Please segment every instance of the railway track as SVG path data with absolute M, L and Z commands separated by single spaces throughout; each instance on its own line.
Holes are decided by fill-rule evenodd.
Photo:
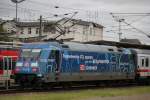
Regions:
M 44 89 L 40 88 L 36 89 L 30 88 L 18 89 L 18 87 L 14 87 L 10 89 L 6 90 L 5 89 L 1 90 L 0 91 L 0 95 L 7 94 L 16 94 L 20 93 L 18 94 L 25 93 L 45 93 L 54 92 L 58 92 L 73 91 L 87 90 L 90 89 L 97 89 L 112 88 L 123 88 L 132 87 L 136 87 L 140 86 L 138 87 L 142 86 L 135 83 L 133 83 L 131 84 L 116 85 L 108 85 L 110 86 L 102 85 L 84 85 L 78 86 L 64 87 L 63 86 L 55 87 Z

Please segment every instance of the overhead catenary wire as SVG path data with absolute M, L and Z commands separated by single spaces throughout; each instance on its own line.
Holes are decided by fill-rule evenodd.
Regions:
M 141 33 L 147 36 L 148 37 L 150 37 L 150 35 L 142 30 L 137 28 L 129 23 L 124 20 L 126 19 L 122 20 L 122 22 L 132 28 L 140 33 Z M 116 14 L 114 13 L 110 13 L 114 19 L 119 20 L 121 18 L 119 18 L 113 14 Z M 146 15 L 149 14 L 150 14 L 150 13 L 146 13 Z M 123 14 L 125 13 L 120 13 Z M 136 14 L 137 14 L 137 13 L 133 13 Z M 126 12 L 125 14 L 127 14 Z M 143 12 L 142 14 L 144 14 Z M 138 13 L 138 14 L 139 14 L 140 13 Z
M 54 8 L 54 9 L 61 8 L 58 10 L 63 9 L 68 11 L 69 10 L 71 10 L 73 12 L 78 11 L 80 13 L 81 12 L 85 12 L 86 13 L 90 11 L 86 9 L 74 8 L 70 7 L 66 7 L 64 6 L 57 4 L 59 5 L 56 5 L 52 3 L 45 3 L 37 1 L 31 0 L 25 0 L 27 1 L 23 4 L 29 3 L 28 4 L 30 3 L 36 5 L 34 4 L 38 4 L 40 7 L 40 5 L 44 7 L 44 9 L 47 8 L 51 8 L 49 9 Z M 39 12 L 47 14 L 47 15 L 42 15 L 45 16 L 50 16 L 48 14 L 50 14 L 50 12 L 46 12 L 41 10 L 29 9 L 21 7 L 17 7 L 25 10 L 27 11 L 22 11 L 22 13 L 27 13 L 29 17 L 30 18 L 31 18 L 31 14 L 32 12 L 35 16 L 35 13 L 37 15 L 41 15 L 37 13 L 39 13 Z M 97 13 L 96 11 L 94 17 L 91 18 L 95 18 L 96 23 L 98 18 L 97 15 L 99 16 L 99 13 L 97 9 Z M 15 6 L 8 3 L 8 4 L 13 7 Z M 79 16 L 76 16 L 77 19 Z M 92 12 L 93 11 L 89 12 L 92 13 Z M 78 18 L 81 19 L 83 18 Z M 90 20 L 93 21 L 95 20 Z
M 146 15 L 150 14 L 150 13 L 141 13 L 143 12 L 139 13 L 141 12 L 135 13 L 114 13 L 110 12 L 113 14 L 118 15 Z
M 100 15 L 98 10 L 94 12 L 92 11 L 90 11 L 86 9 L 76 8 L 66 7 L 58 4 L 58 5 L 51 3 L 45 3 L 37 1 L 29 0 L 26 2 L 33 4 L 38 4 L 40 6 L 44 6 L 44 8 L 48 8 L 52 9 L 53 8 L 58 9 L 59 7 L 59 10 L 65 10 L 69 11 L 70 9 L 71 12 L 75 12 L 75 11 L 80 13 L 83 12 L 87 14 L 88 13 L 92 13 L 95 15 L 89 14 L 92 15 L 92 18 L 88 18 L 87 21 L 93 21 L 98 22 L 98 19 L 100 18 L 98 18 Z M 80 16 L 75 16 L 78 17 Z M 88 17 L 90 16 L 85 16 Z M 82 19 L 81 17 L 80 19 Z
M 108 30 L 105 32 L 114 32 L 112 31 L 116 32 L 119 30 Z M 120 29 L 123 30 L 132 30 L 134 28 L 127 28 L 125 29 Z
M 45 17 L 45 19 L 48 19 L 48 18 L 56 18 L 57 17 L 58 18 L 59 17 L 59 18 L 64 18 L 66 15 L 65 14 L 56 14 L 56 13 L 51 13 L 50 11 L 41 11 L 41 10 L 37 10 L 37 9 L 25 8 L 25 7 L 17 7 L 20 8 L 20 9 L 17 10 L 20 10 L 21 13 L 23 11 L 23 12 L 28 14 L 28 16 L 31 16 L 31 13 L 33 15 L 34 14 L 34 17 L 35 15 L 41 15 L 39 14 L 40 11 L 41 13 L 45 13 L 47 17 Z M 6 4 L 6 3 L 3 3 L 4 5 L 9 6 L 8 8 L 6 8 L 6 9 L 9 9 L 12 10 L 12 9 L 15 9 L 15 5 L 12 5 L 12 4 Z M 68 12 L 67 15 L 69 16 L 69 14 L 71 14 L 74 13 L 75 11 L 74 12 Z M 5 9 L 5 8 L 2 8 Z M 24 14 L 25 17 L 25 14 Z M 13 8 L 11 9 L 11 8 Z M 76 12 L 77 12 L 77 11 Z M 38 17 L 38 16 L 37 16 Z M 31 19 L 30 20 L 31 20 Z
M 130 25 L 134 23 L 138 22 L 148 16 L 150 16 L 150 15 L 146 15 L 143 17 L 139 17 L 141 18 L 136 19 L 125 25 L 120 25 L 123 26 L 130 26 L 127 24 L 131 24 Z M 132 28 L 122 29 L 123 30 L 129 30 L 134 29 L 133 26 Z M 120 26 L 107 26 L 107 28 L 110 27 L 114 27 L 118 28 Z M 108 32 L 111 31 L 119 31 L 117 30 L 108 30 Z
M 47 8 L 50 8 L 51 7 L 55 9 L 56 8 L 60 8 L 68 10 L 73 10 L 81 12 L 82 11 L 86 11 L 84 12 L 88 11 L 83 9 L 78 9 L 74 8 L 76 9 L 73 8 L 65 7 L 53 4 L 49 3 L 51 4 L 48 4 L 41 2 L 30 0 L 25 0 L 29 3 L 41 5 Z M 56 13 L 50 14 L 52 12 L 43 11 L 35 9 L 37 10 L 33 9 L 29 9 L 29 8 L 18 7 L 22 9 L 22 10 L 26 10 L 25 9 L 30 11 L 23 12 L 25 13 L 27 12 L 31 13 L 38 12 L 36 13 L 41 12 L 47 14 L 49 14 L 47 18 L 47 16 L 44 16 L 45 20 L 49 18 L 53 18 L 53 16 L 56 17 L 54 16 L 55 14 Z M 131 14 L 129 15 L 129 13 L 127 13 L 122 15 L 126 16 L 142 16 L 140 17 L 144 16 L 143 17 L 145 16 L 145 12 L 144 14 L 138 13 L 130 13 Z M 63 18 L 65 16 L 62 15 L 60 15 L 58 16 Z M 126 26 L 130 27 L 130 26 L 126 24 L 127 25 L 120 25 L 122 26 Z M 134 24 L 129 22 L 128 22 L 128 24 Z M 135 20 L 135 22 L 139 21 L 137 20 L 139 19 Z M 131 28 L 134 30 L 136 29 Z M 121 14 L 120 12 L 119 14 Z M 149 14 L 148 12 L 147 14 Z M 142 19 L 144 18 L 140 18 Z M 116 27 L 118 27 L 117 25 Z M 133 15 L 134 14 L 136 15 Z
M 142 33 L 149 37 L 149 34 L 140 29 L 137 28 L 130 24 L 125 21 L 122 22 L 128 25 L 134 29 L 140 32 L 141 33 Z

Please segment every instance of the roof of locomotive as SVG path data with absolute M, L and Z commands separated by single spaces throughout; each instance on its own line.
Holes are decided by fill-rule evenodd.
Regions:
M 79 43 L 73 42 L 64 42 L 64 44 L 62 44 L 62 48 L 67 49 L 74 51 L 82 51 L 93 52 L 91 51 L 98 52 L 102 51 L 107 52 L 105 51 L 111 52 L 109 51 L 113 52 L 111 51 L 116 52 L 118 51 L 118 48 L 114 46 L 100 45 L 86 44 Z
M 29 48 L 34 49 L 32 48 L 37 49 L 42 48 L 40 49 L 44 48 L 42 49 L 47 48 L 49 48 L 51 46 L 60 47 L 60 44 L 57 42 L 38 42 L 34 43 L 27 43 L 23 44 L 22 48 Z
M 78 51 L 95 52 L 119 52 L 117 51 L 121 52 L 125 50 L 122 48 L 117 48 L 116 46 L 100 45 L 89 44 L 85 44 L 74 42 L 65 42 L 61 43 L 55 42 L 40 42 L 38 43 L 30 43 L 24 44 L 22 48 L 44 48 L 42 49 L 46 48 L 50 48 L 50 46 L 53 46 L 63 50 L 67 50 Z

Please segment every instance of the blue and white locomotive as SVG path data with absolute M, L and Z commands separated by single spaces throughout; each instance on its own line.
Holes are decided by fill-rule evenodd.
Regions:
M 87 81 L 85 82 L 94 81 L 115 80 L 131 80 L 135 79 L 136 74 L 135 73 L 135 62 L 131 50 L 126 48 L 118 48 L 114 46 L 99 45 L 85 44 L 70 42 L 64 42 L 63 44 L 56 42 L 49 42 L 45 43 L 34 43 L 24 44 L 21 49 L 21 53 L 16 65 L 15 72 L 15 80 L 21 84 L 27 83 L 36 84 L 37 82 L 46 83 L 77 82 L 82 82 Z

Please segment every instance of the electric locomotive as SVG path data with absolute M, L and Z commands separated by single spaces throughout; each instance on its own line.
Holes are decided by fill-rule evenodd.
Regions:
M 21 48 L 21 53 L 19 58 L 16 64 L 15 73 L 14 77 L 16 81 L 17 82 L 22 85 L 26 84 L 26 83 L 31 85 L 36 84 L 47 83 L 52 84 L 50 83 L 72 82 L 90 82 L 94 81 L 117 80 L 134 80 L 136 75 L 135 72 L 135 62 L 133 58 L 133 55 L 130 49 L 122 48 L 118 48 L 114 46 L 99 45 L 85 44 L 70 42 L 59 43 L 57 42 L 49 42 L 45 43 L 32 43 L 24 44 Z

